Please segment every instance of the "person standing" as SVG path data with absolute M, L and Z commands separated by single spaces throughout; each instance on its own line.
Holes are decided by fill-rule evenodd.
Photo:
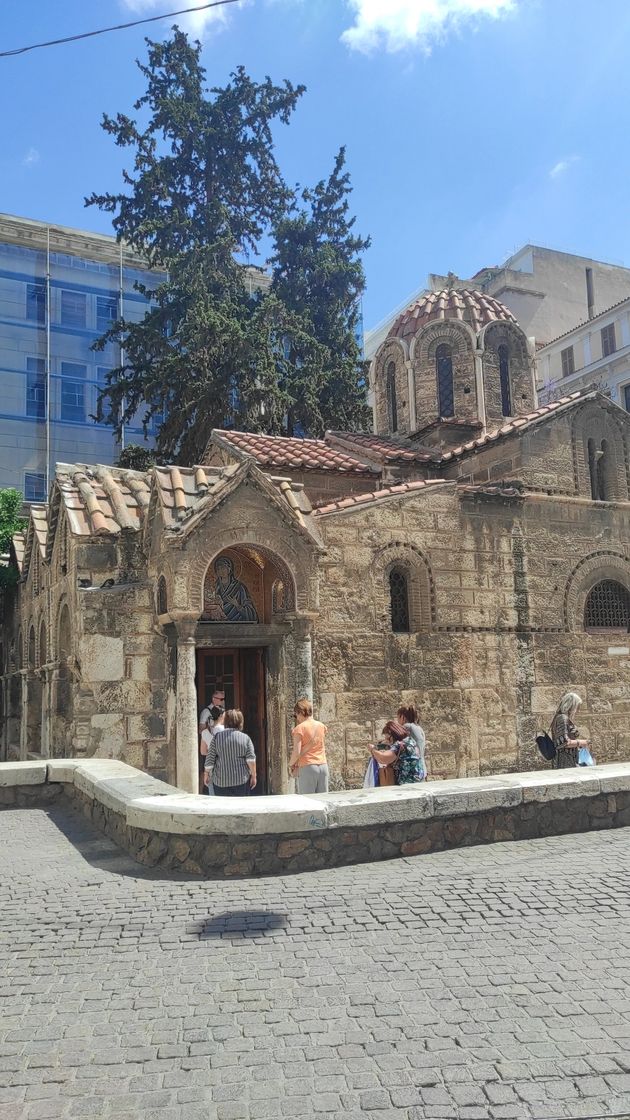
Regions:
M 254 746 L 250 737 L 243 732 L 244 720 L 242 712 L 236 708 L 225 712 L 223 726 L 215 729 L 209 745 L 205 763 L 205 784 L 212 782 L 215 795 L 233 797 L 247 796 L 257 784 L 256 759 Z
M 580 748 L 590 747 L 590 740 L 579 737 L 579 733 L 574 723 L 577 713 L 582 701 L 579 695 L 573 692 L 567 692 L 561 699 L 557 710 L 551 724 L 550 733 L 556 749 L 556 755 L 552 762 L 552 768 L 557 769 L 574 767 L 578 766 L 578 756 Z
M 213 692 L 210 705 L 203 708 L 199 716 L 199 732 L 200 736 L 199 759 L 200 793 L 207 794 L 211 792 L 210 788 L 204 779 L 204 768 L 209 744 L 214 730 L 222 726 L 225 709 L 225 691 L 217 686 Z
M 289 767 L 291 775 L 297 777 L 297 786 L 299 794 L 324 793 L 328 792 L 329 774 L 325 749 L 326 725 L 313 718 L 313 705 L 308 699 L 300 699 L 296 704 L 294 710 L 296 725 L 292 730 L 293 746 Z
M 426 779 L 427 770 L 426 765 L 426 739 L 425 734 L 418 721 L 418 711 L 415 705 L 408 705 L 399 707 L 397 714 L 397 720 L 405 729 L 414 742 L 416 747 L 416 752 L 421 764 L 424 777 Z
M 382 767 L 386 768 L 393 767 L 395 774 L 395 784 L 399 785 L 417 783 L 425 779 L 425 773 L 418 756 L 415 741 L 403 726 L 396 721 L 391 720 L 386 723 L 382 731 L 382 745 L 369 747 L 372 758 Z M 390 781 L 378 784 L 392 784 Z

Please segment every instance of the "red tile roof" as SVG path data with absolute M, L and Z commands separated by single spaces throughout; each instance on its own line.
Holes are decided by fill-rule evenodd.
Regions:
M 480 496 L 486 498 L 499 498 L 508 499 L 517 498 L 522 499 L 524 496 L 524 486 L 519 480 L 507 480 L 494 483 L 464 484 L 458 486 L 458 492 L 474 496 Z
M 252 456 L 261 468 L 279 470 L 330 471 L 344 473 L 361 474 L 365 476 L 373 476 L 374 470 L 355 456 L 328 445 L 325 440 L 271 436 L 224 430 L 215 430 L 212 435 L 244 454 Z
M 452 480 L 438 479 L 416 480 L 399 484 L 379 490 L 350 496 L 340 500 L 328 503 L 315 509 L 315 516 L 321 516 L 343 510 L 346 511 L 359 509 L 387 499 L 395 498 L 432 487 L 438 486 L 447 487 L 455 487 L 456 483 Z
M 448 451 L 443 452 L 441 456 L 441 462 L 447 462 L 464 454 L 481 448 L 490 443 L 502 438 L 524 430 L 553 413 L 572 403 L 581 397 L 585 398 L 592 394 L 588 392 L 579 391 L 542 407 L 528 414 L 509 420 L 502 426 L 491 430 L 476 438 Z
M 423 462 L 432 461 L 436 455 L 423 449 L 414 447 L 408 440 L 382 435 L 336 431 L 326 432 L 325 441 L 332 446 L 356 449 L 358 454 L 364 454 L 366 458 L 386 463 Z
M 510 310 L 493 297 L 473 289 L 444 289 L 423 295 L 399 316 L 390 330 L 387 337 L 407 339 L 415 335 L 419 328 L 432 321 L 453 319 L 468 322 L 475 332 L 491 321 L 508 321 L 516 324 L 516 319 Z

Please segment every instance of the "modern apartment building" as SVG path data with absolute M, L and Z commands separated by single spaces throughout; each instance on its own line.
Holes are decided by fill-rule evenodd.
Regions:
M 630 295 L 601 313 L 579 324 L 538 350 L 537 358 L 539 403 L 545 404 L 578 390 L 595 387 L 605 393 L 617 404 L 630 412 Z
M 119 363 L 118 347 L 113 345 L 98 354 L 91 346 L 117 316 L 136 321 L 144 316 L 148 302 L 134 287 L 137 280 L 147 281 L 148 272 L 139 258 L 116 242 L 115 238 L 7 215 L 0 215 L 0 487 L 14 487 L 22 492 L 27 502 L 45 501 L 57 461 L 111 464 L 122 449 L 109 425 L 94 421 L 98 391 L 105 383 L 107 371 Z M 142 434 L 141 417 L 125 428 L 122 443 L 148 443 Z
M 588 317 L 599 314 L 612 305 L 630 295 L 630 269 L 617 264 L 611 264 L 572 254 L 528 244 L 500 265 L 480 269 L 473 277 L 462 279 L 451 273 L 447 275 L 429 274 L 426 287 L 418 291 L 412 299 L 408 298 L 365 336 L 365 353 L 367 358 L 372 358 L 400 312 L 423 293 L 436 292 L 448 288 L 475 290 L 496 298 L 511 311 L 527 336 L 544 345 Z

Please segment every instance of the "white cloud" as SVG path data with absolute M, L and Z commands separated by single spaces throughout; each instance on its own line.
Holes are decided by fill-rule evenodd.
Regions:
M 202 38 L 211 30 L 221 30 L 228 24 L 231 11 L 242 8 L 242 2 L 222 6 L 194 12 L 169 18 L 167 22 L 171 25 L 176 24 L 194 38 Z M 182 0 L 178 3 L 170 3 L 163 0 L 121 0 L 122 7 L 139 18 L 150 17 L 164 11 L 196 6 L 194 0 Z M 146 33 L 151 37 L 149 28 Z M 197 0 L 198 4 L 203 0 Z
M 561 176 L 570 169 L 571 166 L 578 162 L 580 157 L 577 155 L 571 155 L 557 162 L 549 171 L 549 176 L 551 179 L 555 179 Z
M 500 18 L 515 11 L 520 0 L 346 0 L 355 13 L 355 24 L 343 33 L 342 40 L 350 47 L 368 54 L 381 46 L 392 53 L 411 47 L 419 47 L 429 54 L 433 42 L 442 40 L 450 31 L 458 31 L 465 23 L 473 28 L 483 18 Z
M 36 148 L 30 147 L 26 153 L 22 160 L 22 165 L 28 168 L 32 167 L 39 162 L 40 154 Z

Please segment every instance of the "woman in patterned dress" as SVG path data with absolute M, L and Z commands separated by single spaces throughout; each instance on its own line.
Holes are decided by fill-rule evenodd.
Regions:
M 425 776 L 424 768 L 414 739 L 401 724 L 390 719 L 382 730 L 383 748 L 371 746 L 370 751 L 373 759 L 381 766 L 389 766 L 394 765 L 397 785 L 421 782 Z
M 590 740 L 580 738 L 576 727 L 573 721 L 582 702 L 578 694 L 569 691 L 562 698 L 551 724 L 550 733 L 556 748 L 556 756 L 552 763 L 552 768 L 557 769 L 574 767 L 578 766 L 578 755 L 580 747 L 590 747 Z

